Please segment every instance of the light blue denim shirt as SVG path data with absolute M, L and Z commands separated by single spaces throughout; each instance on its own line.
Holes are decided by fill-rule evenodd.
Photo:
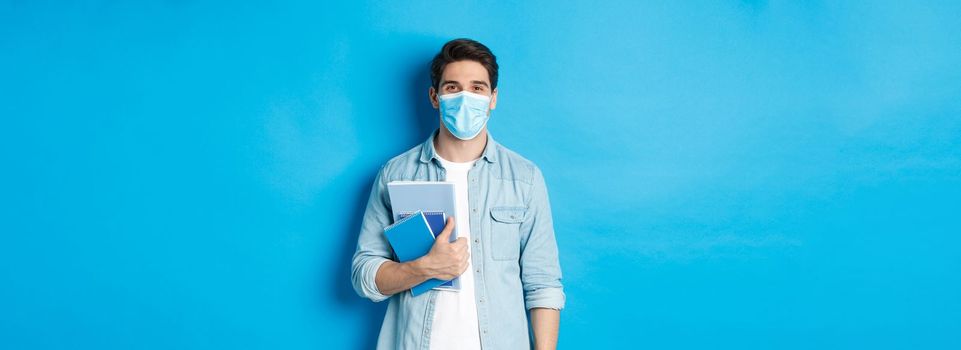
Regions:
M 544 179 L 539 169 L 530 161 L 495 142 L 488 132 L 487 145 L 481 157 L 470 170 L 468 176 L 472 269 L 464 273 L 475 273 L 475 300 L 483 349 L 529 349 L 531 345 L 527 313 L 532 308 L 563 308 L 565 300 L 549 201 Z M 424 143 L 392 159 L 382 166 L 372 187 L 352 263 L 351 283 L 358 294 L 375 302 L 390 298 L 378 341 L 377 349 L 428 349 L 437 291 L 432 290 L 414 298 L 409 290 L 388 297 L 379 292 L 375 282 L 376 271 L 386 261 L 395 259 L 382 230 L 392 222 L 387 183 L 400 180 L 443 181 L 446 173 L 436 156 L 434 145 L 435 131 Z

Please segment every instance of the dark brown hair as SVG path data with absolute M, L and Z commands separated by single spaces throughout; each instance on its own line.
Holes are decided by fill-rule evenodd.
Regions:
M 483 66 L 488 72 L 491 85 L 491 89 L 496 88 L 498 79 L 498 66 L 496 58 L 489 48 L 482 44 L 474 40 L 463 38 L 450 40 L 442 47 L 440 51 L 433 59 L 431 65 L 431 80 L 434 88 L 439 89 L 440 80 L 443 72 L 447 64 L 459 61 L 468 60 L 477 62 Z

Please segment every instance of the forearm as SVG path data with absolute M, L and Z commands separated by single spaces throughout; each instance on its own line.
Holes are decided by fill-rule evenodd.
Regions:
M 402 263 L 392 261 L 388 261 L 382 264 L 378 270 L 375 277 L 375 282 L 380 293 L 389 296 L 409 289 L 431 278 L 426 269 L 422 268 L 420 259 Z
M 531 328 L 533 329 L 535 350 L 552 349 L 556 349 L 559 330 L 559 310 L 544 308 L 532 308 L 530 312 Z

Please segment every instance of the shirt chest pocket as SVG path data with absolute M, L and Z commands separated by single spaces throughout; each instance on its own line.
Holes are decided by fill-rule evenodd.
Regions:
M 493 207 L 490 209 L 491 221 L 491 255 L 493 260 L 515 260 L 519 258 L 520 248 L 520 228 L 526 217 L 527 211 L 527 207 Z

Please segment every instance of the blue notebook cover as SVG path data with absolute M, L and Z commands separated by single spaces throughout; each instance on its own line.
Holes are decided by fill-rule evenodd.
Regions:
M 434 237 L 435 237 L 441 233 L 446 225 L 447 218 L 445 212 L 424 211 L 423 213 L 426 219 Z M 454 289 L 453 280 L 450 280 L 445 282 L 436 288 L 441 289 Z M 402 212 L 399 216 L 403 219 L 414 213 Z
M 404 262 L 416 259 L 429 252 L 433 244 L 435 239 L 427 219 L 421 211 L 417 211 L 411 215 L 404 218 L 385 228 L 385 234 L 395 254 L 400 262 Z M 437 279 L 431 279 L 414 286 L 411 290 L 412 294 L 416 296 L 426 291 L 443 284 L 445 281 Z

